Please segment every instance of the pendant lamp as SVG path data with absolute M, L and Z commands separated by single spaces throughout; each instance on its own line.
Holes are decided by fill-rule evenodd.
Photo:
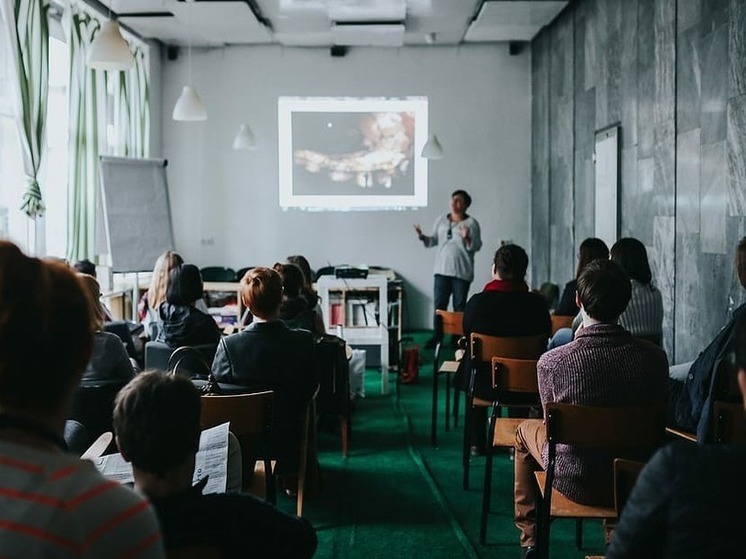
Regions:
M 192 85 L 192 67 L 191 52 L 192 48 L 191 39 L 191 6 L 187 8 L 188 12 L 187 32 L 188 34 L 188 53 L 187 57 L 188 67 L 188 83 L 183 87 L 182 92 L 174 107 L 172 115 L 173 120 L 178 121 L 203 121 L 207 120 L 207 111 L 200 95 Z
M 119 24 L 114 20 L 109 19 L 103 23 L 92 43 L 87 55 L 87 63 L 90 68 L 108 71 L 122 71 L 131 69 L 134 64 L 134 57 L 127 42 L 122 35 Z
M 428 139 L 422 150 L 421 155 L 423 158 L 433 160 L 441 159 L 445 156 L 442 148 L 435 134 L 431 134 Z
M 233 143 L 233 149 L 238 150 L 252 150 L 256 149 L 256 141 L 253 132 L 248 124 L 241 124 L 239 131 L 236 136 Z

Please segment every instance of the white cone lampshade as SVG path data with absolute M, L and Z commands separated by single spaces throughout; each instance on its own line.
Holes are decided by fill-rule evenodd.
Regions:
M 428 139 L 426 143 L 423 147 L 421 154 L 422 157 L 428 159 L 441 159 L 444 157 L 444 153 L 442 147 L 439 142 L 436 135 L 431 134 Z
M 233 149 L 238 150 L 252 150 L 256 149 L 256 141 L 253 133 L 248 124 L 241 124 L 239 131 L 234 140 L 233 145 Z
M 184 86 L 181 94 L 174 107 L 172 115 L 173 120 L 178 121 L 203 121 L 207 120 L 207 114 L 205 106 L 198 92 L 190 85 Z
M 100 70 L 117 71 L 127 70 L 133 67 L 134 63 L 134 58 L 130 49 L 129 45 L 123 37 L 120 30 L 119 24 L 115 21 L 107 20 L 102 26 L 92 43 L 87 56 L 87 63 L 89 67 Z

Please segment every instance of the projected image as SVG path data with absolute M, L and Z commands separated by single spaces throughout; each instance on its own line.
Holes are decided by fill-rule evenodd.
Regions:
M 427 98 L 389 99 L 330 98 L 316 99 L 279 98 L 280 146 L 280 206 L 322 210 L 370 209 L 400 208 L 427 205 L 427 165 L 419 155 L 427 135 Z

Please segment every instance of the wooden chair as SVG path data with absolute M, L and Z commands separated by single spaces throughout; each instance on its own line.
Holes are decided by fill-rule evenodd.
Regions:
M 492 357 L 535 360 L 546 350 L 547 335 L 543 334 L 531 336 L 511 337 L 499 337 L 486 335 L 478 333 L 471 333 L 470 345 L 471 372 L 464 423 L 464 436 L 462 454 L 463 476 L 463 486 L 464 490 L 468 489 L 470 457 L 469 458 L 470 435 L 472 408 L 477 407 L 488 407 L 492 405 L 492 400 L 485 400 L 474 397 L 474 386 L 478 368 L 483 362 L 491 367 Z
M 719 401 L 713 403 L 713 442 L 720 444 L 725 444 L 742 443 L 746 442 L 746 412 L 742 403 L 734 403 Z
M 614 519 L 618 517 L 615 508 L 584 505 L 571 500 L 553 488 L 556 459 L 556 446 L 560 444 L 624 453 L 628 455 L 650 454 L 662 441 L 665 428 L 665 408 L 661 406 L 627 407 L 593 407 L 549 402 L 546 406 L 546 418 L 548 449 L 548 462 L 546 472 L 536 472 L 536 477 L 542 496 L 537 511 L 537 549 L 539 557 L 549 558 L 550 521 L 559 518 L 583 519 L 587 518 L 604 519 Z
M 618 517 L 620 516 L 639 475 L 645 464 L 644 462 L 618 458 L 613 462 L 614 480 L 614 507 Z
M 436 310 L 436 337 L 438 341 L 436 345 L 433 363 L 432 413 L 431 420 L 431 446 L 437 446 L 437 417 L 439 382 L 439 376 L 446 376 L 445 386 L 446 390 L 445 409 L 445 425 L 446 431 L 450 431 L 450 423 L 449 418 L 451 387 L 453 377 L 458 368 L 458 361 L 445 361 L 441 363 L 441 354 L 445 335 L 458 336 L 463 336 L 463 312 L 455 312 L 440 310 Z M 454 425 L 456 425 L 458 409 L 454 400 Z
M 255 461 L 263 462 L 264 486 L 265 494 L 268 501 L 276 503 L 275 485 L 271 461 L 270 446 L 274 400 L 273 391 L 255 393 L 235 395 L 202 395 L 201 423 L 203 430 L 230 421 L 230 430 L 237 438 L 241 446 L 243 469 L 242 484 L 246 489 L 252 485 Z
M 486 541 L 487 522 L 491 497 L 492 477 L 494 448 L 503 447 L 514 448 L 516 428 L 525 418 L 500 418 L 501 408 L 540 406 L 540 401 L 536 366 L 538 360 L 524 360 L 492 357 L 492 384 L 495 394 L 490 421 L 484 478 L 482 508 L 480 526 L 480 543 L 484 545 Z M 522 404 L 510 404 L 511 395 L 516 402 L 518 396 Z
M 564 328 L 570 328 L 575 317 L 571 316 L 554 315 L 554 313 L 551 317 L 551 335 L 554 335 L 559 329 Z

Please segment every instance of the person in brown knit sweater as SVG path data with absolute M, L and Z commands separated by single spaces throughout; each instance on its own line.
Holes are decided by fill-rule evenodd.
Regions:
M 668 367 L 666 354 L 652 343 L 635 338 L 616 323 L 630 300 L 631 292 L 629 277 L 617 263 L 606 260 L 596 260 L 587 266 L 578 278 L 577 302 L 584 321 L 573 342 L 543 354 L 538 363 L 538 379 L 542 405 L 555 402 L 594 406 L 629 406 L 655 404 L 666 406 Z M 546 428 L 542 420 L 527 420 L 517 428 L 515 446 L 515 523 L 521 533 L 520 539 L 523 557 L 532 557 L 535 540 L 536 485 L 533 472 L 545 468 L 547 463 Z M 612 455 L 560 446 L 557 450 L 555 488 L 571 499 L 589 505 L 609 505 L 613 502 L 612 487 Z

